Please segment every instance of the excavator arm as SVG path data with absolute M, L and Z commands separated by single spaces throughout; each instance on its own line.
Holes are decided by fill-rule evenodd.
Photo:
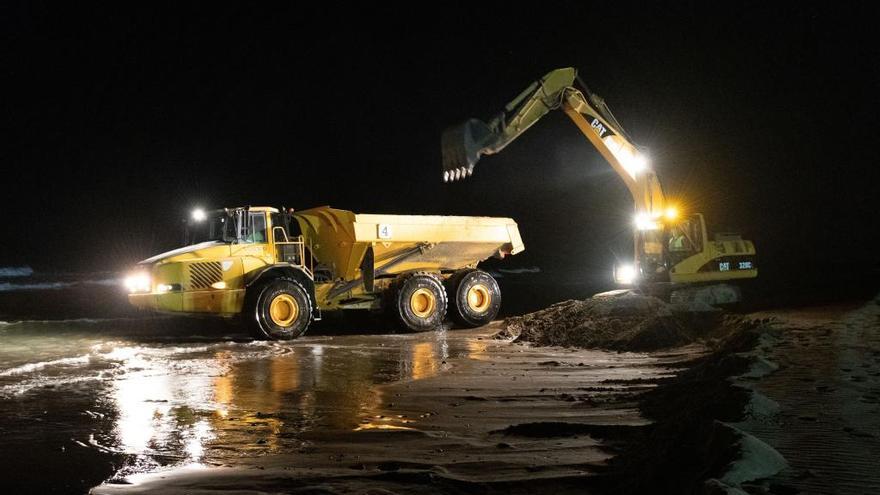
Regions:
M 647 159 L 630 140 L 601 98 L 593 94 L 581 83 L 582 89 L 574 86 L 579 79 L 575 68 L 562 68 L 551 72 L 532 84 L 505 106 L 503 111 L 487 123 L 474 118 L 447 130 L 442 135 L 443 179 L 448 182 L 462 179 L 471 175 L 480 156 L 499 152 L 553 109 L 562 109 L 624 181 L 635 202 L 638 221 L 651 222 L 665 213 L 668 205 L 659 180 L 649 166 Z
M 445 131 L 442 137 L 443 179 L 448 182 L 469 177 L 481 156 L 499 152 L 549 112 L 558 109 L 562 109 L 623 180 L 635 203 L 634 263 L 615 267 L 615 280 L 624 285 L 638 284 L 646 288 L 655 282 L 678 284 L 704 284 L 756 277 L 757 271 L 754 265 L 755 245 L 736 236 L 709 241 L 703 216 L 696 213 L 680 220 L 673 205 L 669 204 L 657 176 L 650 167 L 646 156 L 636 147 L 600 97 L 592 93 L 579 79 L 574 68 L 565 68 L 552 71 L 531 85 L 504 107 L 503 111 L 488 122 L 472 119 Z M 693 292 L 694 296 L 716 303 L 733 302 L 738 298 L 738 291 L 723 284 L 700 287 Z M 672 294 L 686 294 L 687 290 L 679 288 Z

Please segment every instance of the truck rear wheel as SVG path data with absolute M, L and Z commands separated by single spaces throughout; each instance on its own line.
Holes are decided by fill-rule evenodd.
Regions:
M 459 325 L 472 328 L 490 323 L 498 314 L 501 304 L 501 298 L 500 289 L 495 279 L 485 271 L 474 269 L 466 269 L 455 273 L 447 281 L 448 292 L 452 300 L 451 318 Z
M 447 296 L 443 286 L 435 276 L 425 273 L 416 273 L 404 277 L 395 284 L 392 303 L 397 317 L 405 328 L 415 331 L 431 330 L 441 326 L 445 318 L 447 309 Z
M 312 320 L 312 307 L 310 298 L 307 292 L 300 283 L 292 279 L 280 278 L 271 281 L 256 289 L 255 297 L 250 301 L 246 310 L 249 325 L 256 337 L 263 339 L 280 340 L 289 340 L 294 339 L 304 334 Z

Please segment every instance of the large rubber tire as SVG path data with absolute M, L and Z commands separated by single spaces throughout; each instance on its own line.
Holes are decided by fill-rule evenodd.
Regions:
M 450 316 L 458 325 L 471 328 L 478 327 L 490 323 L 497 315 L 501 306 L 501 294 L 497 281 L 490 275 L 482 270 L 472 269 L 465 269 L 455 273 L 447 280 L 446 287 L 452 301 Z
M 428 273 L 416 273 L 403 276 L 394 284 L 391 302 L 392 309 L 399 322 L 407 329 L 414 331 L 424 331 L 431 330 L 441 327 L 446 316 L 447 308 L 447 295 L 443 286 L 436 276 Z
M 312 301 L 306 289 L 296 280 L 287 278 L 279 278 L 270 281 L 261 286 L 250 288 L 248 292 L 255 291 L 247 298 L 244 316 L 247 324 L 253 334 L 259 339 L 282 340 L 292 340 L 304 334 L 312 320 Z

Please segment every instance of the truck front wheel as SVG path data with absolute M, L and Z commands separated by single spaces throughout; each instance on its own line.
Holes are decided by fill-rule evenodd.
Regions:
M 500 309 L 501 301 L 500 289 L 495 279 L 483 270 L 468 269 L 457 272 L 450 277 L 447 282 L 448 293 L 452 299 L 452 308 L 451 315 L 453 320 L 460 325 L 473 328 L 490 323 L 497 315 Z
M 301 284 L 294 280 L 285 278 L 273 280 L 262 286 L 256 288 L 256 292 L 246 309 L 246 316 L 255 335 L 260 339 L 285 340 L 295 339 L 305 333 L 312 319 L 312 309 L 310 297 Z
M 446 315 L 447 307 L 447 295 L 440 281 L 434 275 L 423 273 L 416 273 L 404 277 L 396 283 L 393 300 L 393 307 L 400 322 L 408 329 L 415 331 L 422 331 L 434 329 L 441 326 Z

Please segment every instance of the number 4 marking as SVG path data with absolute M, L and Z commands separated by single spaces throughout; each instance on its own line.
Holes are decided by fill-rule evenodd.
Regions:
M 386 224 L 379 224 L 378 229 L 378 237 L 381 239 L 389 239 L 392 237 L 392 233 L 390 225 Z

